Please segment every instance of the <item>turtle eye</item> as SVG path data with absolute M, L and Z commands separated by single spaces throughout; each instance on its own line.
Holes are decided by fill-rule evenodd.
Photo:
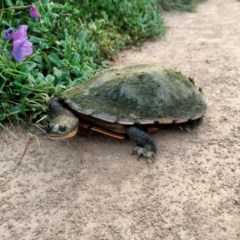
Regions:
M 61 132 L 65 132 L 66 130 L 66 125 L 59 125 L 59 129 Z

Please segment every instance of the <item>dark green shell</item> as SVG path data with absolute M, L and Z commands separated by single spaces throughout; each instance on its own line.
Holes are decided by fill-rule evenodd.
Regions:
M 97 74 L 85 83 L 74 87 L 64 91 L 62 96 L 67 104 L 75 111 L 81 114 L 88 115 L 111 122 L 118 122 L 122 124 L 130 124 L 136 121 L 143 124 L 152 123 L 161 123 L 184 122 L 193 119 L 198 119 L 205 113 L 207 106 L 202 94 L 195 86 L 193 80 L 176 71 L 155 65 L 145 64 L 136 64 L 134 65 L 127 65 L 110 68 Z

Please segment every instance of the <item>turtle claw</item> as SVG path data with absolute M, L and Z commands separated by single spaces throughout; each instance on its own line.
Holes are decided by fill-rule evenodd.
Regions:
M 133 151 L 132 154 L 133 155 L 137 154 L 135 155 L 137 155 L 137 160 L 140 161 L 140 157 L 141 158 L 143 157 L 147 159 L 148 163 L 153 163 L 154 156 L 154 152 L 150 150 L 146 147 L 145 148 L 143 147 L 136 146 Z

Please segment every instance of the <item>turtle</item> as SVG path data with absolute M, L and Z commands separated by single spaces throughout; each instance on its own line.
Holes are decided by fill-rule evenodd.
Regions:
M 157 151 L 157 146 L 150 136 L 150 133 L 159 130 L 161 126 L 172 125 L 180 125 L 184 123 L 194 126 L 200 125 L 207 108 L 207 104 L 201 89 L 196 87 L 193 79 L 184 75 L 179 71 L 154 64 L 137 63 L 110 67 L 97 73 L 86 82 L 75 86 L 63 91 L 60 97 L 54 97 L 50 100 L 48 113 L 50 120 L 48 128 L 48 136 L 53 139 L 63 139 L 72 137 L 78 132 L 80 127 L 104 134 L 119 139 L 124 139 L 129 138 L 135 141 L 136 145 L 132 153 L 137 155 L 137 158 L 144 157 L 148 159 L 152 159 Z

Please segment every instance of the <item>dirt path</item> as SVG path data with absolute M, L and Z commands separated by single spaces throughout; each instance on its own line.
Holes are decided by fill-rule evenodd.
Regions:
M 87 136 L 80 136 L 65 142 L 56 142 L 40 138 L 31 140 L 26 153 L 22 160 L 17 164 L 27 143 L 27 134 L 17 128 L 13 130 L 20 139 L 15 139 L 3 131 L 0 135 L 0 240 L 7 240 L 155 240 L 240 240 L 240 121 L 240 2 L 236 0 L 209 0 L 199 6 L 196 13 L 168 13 L 165 17 L 168 28 L 167 34 L 161 40 L 145 44 L 141 52 L 127 51 L 120 54 L 115 64 L 134 62 L 152 62 L 175 68 L 194 77 L 197 84 L 202 87 L 210 105 L 203 125 L 191 133 L 181 131 L 165 130 L 152 135 L 160 150 L 155 163 L 150 165 L 143 161 L 138 162 L 130 154 L 134 144 L 129 141 L 121 142 L 107 137 L 91 133 Z

